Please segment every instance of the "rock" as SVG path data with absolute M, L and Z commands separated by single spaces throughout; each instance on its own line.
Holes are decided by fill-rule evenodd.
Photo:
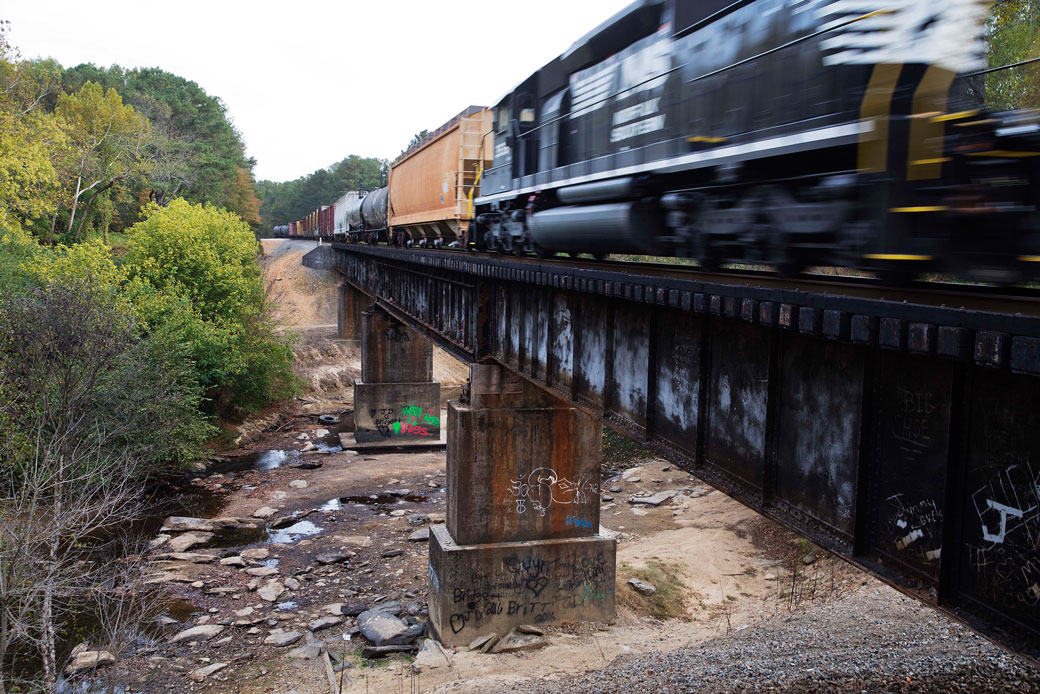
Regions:
M 438 641 L 431 639 L 426 639 L 413 664 L 414 670 L 419 671 L 441 667 L 450 667 L 451 663 L 451 658 L 449 654 Z
M 304 432 L 300 432 L 295 438 L 301 441 L 305 440 L 309 440 L 310 437 L 308 433 Z
M 630 510 L 633 515 L 640 516 L 644 516 L 648 515 L 648 511 L 644 509 L 640 508 L 632 508 Z
M 240 552 L 240 556 L 247 560 L 256 561 L 260 561 L 269 557 L 269 550 L 265 548 L 254 548 L 250 549 L 245 549 Z
M 608 502 L 615 500 L 613 496 L 607 494 L 603 494 L 601 497 L 602 502 L 603 501 Z
M 623 490 L 621 486 L 619 486 L 615 485 L 615 486 L 610 487 L 608 491 L 609 491 L 616 494 L 617 493 L 621 493 Z
M 341 610 L 338 614 L 355 617 L 359 615 L 367 609 L 366 604 L 359 602 L 351 602 L 341 606 Z
M 429 528 L 423 528 L 418 530 L 417 530 L 410 534 L 407 539 L 412 542 L 428 542 L 430 534 Z
M 318 643 L 309 643 L 291 650 L 287 655 L 289 658 L 298 659 L 315 659 L 320 657 L 322 646 L 320 642 Z
M 227 667 L 227 663 L 213 663 L 213 664 L 193 670 L 189 675 L 190 679 L 197 682 L 202 682 L 211 675 Z
M 191 517 L 171 516 L 164 521 L 162 528 L 163 531 L 176 533 L 194 531 L 207 532 L 212 531 L 215 527 L 211 520 L 199 518 Z
M 620 532 L 608 528 L 600 524 L 598 534 L 603 537 L 610 539 L 615 539 L 620 536 Z
M 208 532 L 198 532 L 196 533 L 187 533 L 174 538 L 167 543 L 168 548 L 175 553 L 185 552 L 193 547 L 205 544 L 212 540 L 216 536 L 212 533 Z
M 413 652 L 419 649 L 414 645 L 388 645 L 384 646 L 375 646 L 365 647 L 362 651 L 362 657 L 372 659 L 396 653 L 409 652 Z
M 253 512 L 252 516 L 258 518 L 267 519 L 274 515 L 278 511 L 275 509 L 267 506 L 263 506 Z
M 810 552 L 803 557 L 802 561 L 804 565 L 810 565 L 814 563 L 817 559 L 816 553 Z
M 398 601 L 386 601 L 378 604 L 370 608 L 373 611 L 377 611 L 386 612 L 395 616 L 400 616 L 403 610 L 402 604 Z
M 316 438 L 322 438 L 326 437 L 330 435 L 330 431 L 325 428 L 320 428 L 312 432 Z
M 168 534 L 158 534 L 154 539 L 149 542 L 149 548 L 154 549 L 160 547 L 170 540 L 171 536 Z
M 276 580 L 271 580 L 257 591 L 260 598 L 268 602 L 275 602 L 282 594 L 285 590 L 284 585 L 280 582 Z
M 776 580 L 776 575 L 772 573 L 768 573 L 763 576 L 764 580 Z
M 339 550 L 335 550 L 321 554 L 315 557 L 315 561 L 320 564 L 325 565 L 333 564 L 342 562 L 350 558 L 347 552 Z
M 428 514 L 431 523 L 436 524 L 445 523 L 445 515 L 442 513 L 436 512 L 432 512 Z
M 209 554 L 186 552 L 171 552 L 162 556 L 173 560 L 201 564 L 211 563 L 216 560 L 216 556 Z
M 302 452 L 308 452 L 313 451 L 319 449 L 313 442 L 307 442 L 301 449 Z
M 375 646 L 400 645 L 410 643 L 415 637 L 411 633 L 407 624 L 400 619 L 389 613 L 378 610 L 368 610 L 359 614 L 357 618 L 357 623 L 361 634 Z
M 628 585 L 638 592 L 643 595 L 650 596 L 656 594 L 657 590 L 655 586 L 650 583 L 637 578 L 632 578 L 627 581 Z
M 440 487 L 440 483 L 431 480 L 427 482 L 427 487 L 436 489 Z
M 271 645 L 278 647 L 286 647 L 295 643 L 302 638 L 302 633 L 294 631 L 289 631 L 272 634 L 265 639 L 264 644 Z
M 246 562 L 242 556 L 236 556 L 227 557 L 220 560 L 220 564 L 225 566 L 229 566 L 242 568 L 247 566 Z
M 372 547 L 373 543 L 372 538 L 368 536 L 351 535 L 347 536 L 338 535 L 333 538 L 343 544 L 359 546 L 365 548 Z
M 476 638 L 468 645 L 469 650 L 474 651 L 484 648 L 487 644 L 497 640 L 498 636 L 496 633 L 488 633 L 490 634 L 483 635 Z
M 544 636 L 546 632 L 542 629 L 538 627 L 531 625 L 526 624 L 522 624 L 515 627 L 516 631 L 521 633 L 539 636 Z
M 640 504 L 654 506 L 656 507 L 669 500 L 679 493 L 678 490 L 665 490 L 650 496 L 642 497 L 633 497 L 629 499 L 629 503 L 634 504 Z
M 390 512 L 391 517 L 402 517 L 406 515 L 407 511 L 403 509 L 396 509 Z
M 424 513 L 413 513 L 408 516 L 408 523 L 411 525 L 422 525 L 429 522 L 429 516 Z
M 79 652 L 75 652 L 71 660 L 65 669 L 65 673 L 70 676 L 75 675 L 81 672 L 105 666 L 109 666 L 115 663 L 115 657 L 111 652 L 100 650 L 95 651 L 89 650 L 80 650 Z M 87 644 L 81 644 L 76 648 L 85 647 Z
M 205 624 L 182 631 L 175 635 L 169 642 L 174 643 L 185 640 L 208 640 L 221 633 L 225 627 L 221 625 L 211 624 Z
M 403 488 L 404 489 L 387 490 L 386 494 L 396 497 L 405 497 L 411 493 L 411 489 Z
M 524 634 L 520 633 L 514 629 L 495 644 L 489 651 L 493 653 L 499 653 L 514 652 L 537 649 L 548 645 L 548 641 L 544 637 L 528 634 Z
M 260 577 L 265 577 L 279 574 L 279 570 L 274 567 L 262 566 L 260 567 L 247 568 L 244 572 L 250 575 Z
M 251 606 L 247 607 L 234 612 L 235 616 L 242 618 L 248 617 L 254 613 L 255 608 Z
M 630 477 L 632 478 L 627 478 L 626 481 L 632 483 L 638 483 L 642 480 L 641 479 L 640 477 Z
M 399 556 L 403 554 L 403 550 L 399 549 L 390 549 L 392 550 L 387 550 L 381 553 L 382 558 L 390 558 L 394 557 Z
M 312 462 L 305 462 L 297 464 L 292 466 L 296 469 L 305 470 L 313 470 L 321 468 L 323 465 L 323 463 L 319 461 L 314 461 Z
M 289 577 L 283 580 L 285 587 L 289 590 L 294 591 L 299 590 L 301 585 L 299 581 L 293 577 Z
M 642 471 L 642 466 L 636 466 L 638 467 L 629 468 L 623 471 L 621 475 L 621 479 L 631 481 L 631 477 L 638 474 Z
M 292 480 L 289 485 L 291 487 L 297 489 L 302 489 L 307 487 L 308 485 L 307 481 L 303 480 Z
M 320 618 L 308 624 L 308 629 L 312 632 L 317 632 L 327 628 L 341 624 L 343 620 L 341 617 L 332 616 Z

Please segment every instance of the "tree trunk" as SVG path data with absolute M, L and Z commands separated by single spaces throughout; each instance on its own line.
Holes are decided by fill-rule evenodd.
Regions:
M 53 215 L 51 220 L 49 236 L 48 243 L 50 246 L 54 246 L 54 233 L 56 225 L 56 221 L 58 213 L 57 209 Z
M 77 205 L 79 199 L 82 180 L 82 176 L 77 176 L 77 186 L 71 209 L 69 222 L 67 229 L 67 233 L 71 233 L 75 217 Z
M 41 653 L 44 669 L 44 683 L 46 691 L 51 694 L 57 691 L 56 684 L 57 679 L 56 666 L 56 639 L 53 621 L 53 592 L 54 586 L 48 581 L 44 593 L 40 616 L 42 633 Z M 52 561 L 53 559 L 54 551 L 52 547 Z

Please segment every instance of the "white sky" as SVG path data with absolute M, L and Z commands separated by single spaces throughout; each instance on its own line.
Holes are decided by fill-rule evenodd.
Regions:
M 158 67 L 198 83 L 207 93 L 221 98 L 256 162 L 256 179 L 291 180 L 352 155 L 394 158 L 421 129 L 434 129 L 471 104 L 489 105 L 539 67 L 564 51 L 572 42 L 628 4 L 630 0 L 343 0 L 334 3 L 311 0 L 217 0 L 168 3 L 139 0 L 4 0 L 0 17 L 11 21 L 10 41 L 26 57 L 53 57 L 66 67 L 88 62 L 103 66 Z

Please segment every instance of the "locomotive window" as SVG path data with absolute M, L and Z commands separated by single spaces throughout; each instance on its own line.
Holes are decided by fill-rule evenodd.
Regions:
M 497 108 L 497 112 L 498 132 L 504 132 L 508 130 L 510 119 L 509 107 L 504 105 Z
M 531 108 L 525 108 L 520 111 L 519 121 L 522 123 L 533 123 L 535 120 L 535 109 Z

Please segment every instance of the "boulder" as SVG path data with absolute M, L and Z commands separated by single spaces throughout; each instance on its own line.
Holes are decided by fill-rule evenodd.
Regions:
M 272 634 L 265 639 L 263 643 L 279 647 L 286 647 L 295 643 L 301 639 L 303 635 L 299 632 L 293 631 L 287 632 L 280 632 Z
M 650 596 L 656 594 L 657 590 L 655 586 L 650 583 L 637 578 L 632 578 L 627 581 L 628 585 L 641 594 L 646 596 Z
M 277 580 L 271 580 L 257 591 L 260 598 L 268 602 L 274 602 L 285 592 L 285 588 L 283 584 Z
M 193 670 L 189 675 L 190 679 L 197 682 L 201 682 L 208 678 L 211 675 L 227 667 L 227 663 L 213 663 L 213 664 Z
M 260 566 L 262 567 L 255 567 L 246 569 L 245 572 L 250 575 L 258 577 L 266 577 L 276 575 L 280 572 L 276 567 Z
M 315 559 L 319 564 L 328 565 L 342 562 L 348 559 L 349 555 L 346 551 L 338 550 L 334 550 L 318 555 Z
M 240 556 L 247 560 L 254 561 L 260 561 L 268 558 L 270 553 L 268 549 L 264 548 L 252 548 L 250 549 L 245 549 L 240 552 Z
M 425 542 L 429 541 L 430 533 L 429 528 L 427 527 L 415 531 L 408 536 L 408 541 L 415 542 Z
M 493 641 L 497 640 L 497 633 L 489 633 L 475 638 L 468 646 L 469 650 L 473 651 L 480 650 Z
M 161 556 L 172 560 L 200 564 L 211 563 L 216 560 L 216 556 L 210 554 L 186 552 L 172 552 Z
M 308 485 L 307 481 L 303 480 L 292 480 L 289 485 L 291 487 L 297 489 L 305 489 Z
M 209 542 L 215 537 L 213 533 L 207 532 L 190 532 L 181 535 L 170 540 L 167 545 L 171 552 L 178 553 L 187 552 L 187 550 L 199 545 L 203 545 Z
M 242 568 L 246 566 L 246 560 L 241 556 L 236 555 L 236 556 L 227 557 L 220 560 L 220 564 L 225 566 L 229 566 Z
M 337 616 L 326 617 L 320 618 L 308 624 L 308 629 L 312 632 L 317 632 L 330 627 L 338 625 L 342 623 L 342 618 Z
M 278 511 L 275 509 L 267 506 L 263 506 L 253 512 L 252 516 L 258 518 L 266 519 L 274 515 Z
M 221 625 L 213 624 L 207 624 L 190 628 L 182 631 L 171 638 L 170 643 L 174 643 L 186 640 L 208 640 L 221 633 L 225 627 Z
M 212 520 L 192 517 L 172 516 L 163 521 L 162 532 L 174 532 L 174 533 L 195 531 L 206 532 L 212 531 L 215 527 Z
M 634 497 L 630 498 L 629 503 L 634 504 L 639 504 L 653 506 L 658 506 L 676 496 L 680 492 L 677 490 L 665 490 L 650 496 L 644 497 Z
M 359 614 L 357 618 L 357 623 L 361 634 L 375 646 L 401 645 L 410 643 L 415 637 L 406 623 L 394 615 L 384 611 L 376 610 L 368 610 Z
M 442 667 L 447 668 L 451 666 L 451 656 L 443 647 L 439 642 L 433 639 L 426 639 L 413 664 L 415 670 L 420 671 Z
M 82 672 L 105 666 L 111 665 L 115 663 L 115 657 L 111 652 L 100 650 L 81 650 L 74 655 L 65 669 L 66 675 L 72 676 Z
M 537 649 L 548 645 L 548 641 L 544 638 L 540 636 L 529 634 L 523 634 L 516 630 L 512 630 L 490 649 L 492 653 L 503 653 Z

